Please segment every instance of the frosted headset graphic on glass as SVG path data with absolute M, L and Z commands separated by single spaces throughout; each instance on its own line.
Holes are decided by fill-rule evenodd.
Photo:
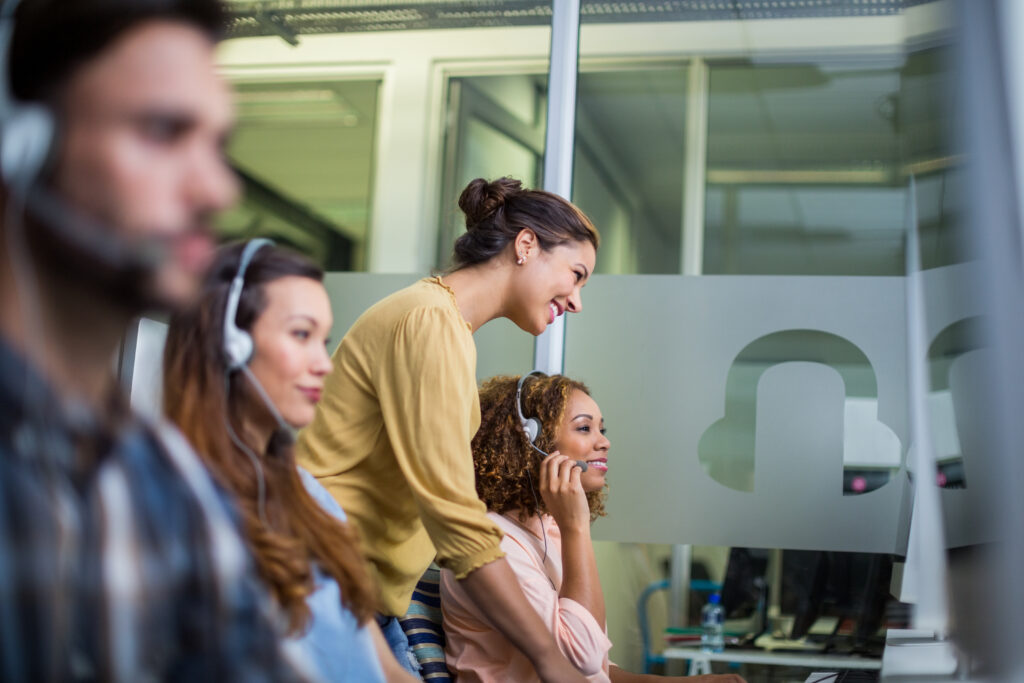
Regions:
M 229 400 L 231 378 L 234 373 L 241 372 L 247 378 L 278 425 L 271 439 L 290 442 L 293 438 L 292 431 L 249 366 L 255 350 L 254 342 L 250 333 L 238 327 L 237 320 L 238 309 L 245 285 L 245 275 L 253 259 L 261 248 L 274 246 L 274 241 L 258 237 L 246 243 L 239 260 L 239 266 L 230 284 L 226 301 L 223 326 L 223 352 L 225 363 L 225 400 Z M 260 520 L 265 526 L 269 526 L 265 513 L 265 484 L 262 466 L 258 455 L 238 437 L 225 410 L 225 424 L 230 438 L 236 447 L 249 457 L 257 474 L 258 496 L 258 509 Z

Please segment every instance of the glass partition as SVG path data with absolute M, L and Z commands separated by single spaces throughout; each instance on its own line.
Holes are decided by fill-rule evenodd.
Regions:
M 597 276 L 587 286 L 586 310 L 566 330 L 566 373 L 587 382 L 605 417 L 610 439 L 608 516 L 595 523 L 595 537 L 606 540 L 891 553 L 905 551 L 908 479 L 903 460 L 908 445 L 904 284 L 903 277 Z M 953 310 L 934 324 L 955 320 Z
M 789 64 L 765 64 L 750 60 L 709 64 L 707 175 L 704 273 L 732 274 L 902 275 L 905 186 L 900 176 L 900 136 L 896 118 L 900 81 L 900 57 L 877 64 L 853 59 Z
M 695 482 L 714 482 L 729 507 L 752 511 L 758 498 L 768 519 L 759 545 L 814 548 L 810 520 L 771 506 L 772 495 L 810 498 L 828 493 L 827 516 L 886 499 L 885 543 L 872 545 L 862 533 L 843 540 L 868 552 L 903 552 L 906 539 L 905 488 L 907 484 L 905 272 L 908 205 L 913 204 L 925 268 L 936 270 L 932 285 L 955 288 L 962 274 L 961 156 L 953 140 L 953 70 L 949 54 L 950 20 L 942 3 L 879 3 L 867 17 L 851 6 L 830 5 L 827 12 L 797 3 L 723 3 L 714 7 L 681 6 L 654 13 L 583 1 L 573 196 L 607 238 L 599 254 L 598 273 L 705 275 L 706 285 L 687 278 L 594 280 L 584 315 L 568 322 L 565 369 L 617 395 L 631 392 L 656 402 L 622 400 L 629 473 L 620 476 L 633 481 L 634 452 L 659 463 L 639 466 L 649 476 L 659 467 L 675 474 L 672 491 L 631 489 L 626 499 L 678 500 L 682 491 L 695 495 L 676 512 L 689 517 L 714 497 Z M 663 541 L 743 544 L 724 520 L 652 523 L 654 512 L 630 507 Z M 954 423 L 956 407 L 947 382 L 934 390 L 933 406 L 944 449 L 945 486 L 962 486 L 964 468 Z M 936 300 L 928 325 L 940 325 L 932 365 L 947 372 L 965 347 L 954 339 L 972 310 Z M 602 340 L 591 350 L 585 340 L 589 335 Z M 749 494 L 751 508 L 732 492 Z M 706 536 L 709 525 L 727 536 Z M 636 53 L 657 54 L 644 64 Z M 666 528 L 682 523 L 674 539 Z
M 472 180 L 479 177 L 491 179 L 508 175 L 522 181 L 526 187 L 540 187 L 544 153 L 547 97 L 546 74 L 513 74 L 451 77 L 448 82 L 447 110 L 449 123 L 446 128 L 436 264 L 441 268 L 447 266 L 455 239 L 465 231 L 464 217 L 458 207 L 458 199 L 463 188 Z
M 253 0 L 230 0 L 231 38 L 221 48 L 219 61 L 232 82 L 239 86 L 241 125 L 230 151 L 246 182 L 246 205 L 225 219 L 225 234 L 274 234 L 320 259 L 330 270 L 363 270 L 381 273 L 421 273 L 447 265 L 451 245 L 460 230 L 456 201 L 463 186 L 474 177 L 518 176 L 532 186 L 540 182 L 537 159 L 542 157 L 552 9 L 551 0 L 523 4 L 517 1 L 479 3 L 418 0 L 399 7 L 387 2 L 266 3 Z M 325 244 L 320 235 L 341 236 L 338 244 Z
M 916 177 L 925 268 L 958 262 L 954 242 L 960 221 L 958 168 L 962 158 L 952 142 L 954 74 L 945 42 L 950 22 L 943 3 L 872 2 L 870 9 L 844 4 L 730 2 L 707 5 L 636 3 L 621 6 L 586 0 L 581 5 L 582 27 L 573 197 L 608 235 L 598 270 L 609 273 L 760 274 L 764 275 L 903 275 L 907 177 Z
M 598 271 L 607 273 L 678 272 L 681 246 L 683 150 L 686 73 L 684 65 L 678 62 L 640 68 L 618 65 L 613 69 L 579 73 L 572 200 L 600 227 L 605 247 L 598 252 Z M 465 229 L 457 204 L 459 192 L 472 178 L 513 176 L 529 187 L 542 187 L 546 104 L 546 74 L 525 74 L 452 77 L 448 84 L 448 111 L 437 265 L 446 265 L 454 238 Z
M 678 273 L 681 269 L 684 150 L 687 75 L 685 62 L 641 65 L 625 62 L 612 69 L 584 64 L 578 80 L 573 199 L 601 230 L 603 245 L 598 253 L 597 272 L 612 274 L 645 273 Z
M 269 236 L 309 254 L 329 270 L 352 270 L 361 268 L 369 227 L 375 130 L 378 114 L 379 80 L 327 81 L 241 82 L 234 83 L 238 122 L 228 150 L 229 159 L 243 182 L 244 202 L 220 218 L 221 234 L 226 238 Z

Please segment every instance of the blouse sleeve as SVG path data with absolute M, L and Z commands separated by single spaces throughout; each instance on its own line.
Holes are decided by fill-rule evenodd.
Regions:
M 570 598 L 560 597 L 535 556 L 511 536 L 506 536 L 501 545 L 506 552 L 506 558 L 517 577 L 524 594 L 551 632 L 561 652 L 583 675 L 592 676 L 601 672 L 607 655 L 612 645 L 603 628 L 583 605 Z
M 384 423 L 396 459 L 412 492 L 425 528 L 436 549 L 438 565 L 453 571 L 458 580 L 477 568 L 502 557 L 501 532 L 486 516 L 486 508 L 476 494 L 471 444 L 478 423 L 479 399 L 475 376 L 475 348 L 462 320 L 445 310 L 432 307 L 422 307 L 411 311 L 397 324 L 382 361 L 376 369 L 376 387 Z

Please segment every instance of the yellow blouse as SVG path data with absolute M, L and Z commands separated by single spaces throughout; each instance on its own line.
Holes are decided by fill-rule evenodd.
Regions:
M 296 449 L 300 465 L 309 470 L 337 500 L 358 532 L 380 589 L 382 612 L 398 616 L 406 613 L 414 586 L 436 554 L 438 564 L 462 578 L 477 568 L 502 557 L 500 529 L 486 516 L 486 508 L 477 496 L 470 443 L 480 424 L 479 398 L 475 375 L 476 351 L 470 326 L 462 317 L 452 292 L 438 277 L 422 280 L 383 299 L 362 314 L 342 340 L 332 358 L 333 366 L 314 420 L 300 435 Z

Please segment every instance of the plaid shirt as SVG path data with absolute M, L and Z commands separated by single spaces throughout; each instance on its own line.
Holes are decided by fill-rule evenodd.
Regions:
M 279 637 L 271 625 L 269 599 L 257 579 L 229 505 L 185 440 L 170 427 L 146 424 L 129 412 L 120 396 L 101 425 L 89 411 L 62 404 L 44 382 L 0 338 L 0 681 L 94 680 L 147 681 L 276 681 L 297 679 L 282 655 Z

